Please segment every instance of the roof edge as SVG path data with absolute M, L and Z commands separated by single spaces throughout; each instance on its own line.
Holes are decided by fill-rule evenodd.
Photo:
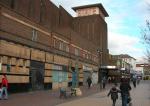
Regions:
M 74 7 L 71 8 L 75 11 L 79 9 L 87 8 L 92 7 L 97 7 L 102 11 L 106 18 L 107 17 L 109 16 L 107 12 L 101 3 L 96 3 L 98 4 L 92 4 L 80 6 Z

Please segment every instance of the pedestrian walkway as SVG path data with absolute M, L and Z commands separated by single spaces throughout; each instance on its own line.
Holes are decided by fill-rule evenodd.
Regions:
M 99 85 L 93 85 L 89 90 L 87 86 L 81 86 L 80 88 L 82 92 L 83 95 L 81 96 L 74 96 L 70 98 L 65 99 L 65 98 L 60 99 L 59 96 L 59 90 L 54 90 L 40 91 L 21 93 L 17 94 L 13 94 L 9 95 L 9 99 L 7 100 L 0 100 L 0 106 L 57 106 L 55 105 L 71 101 L 73 100 L 82 98 L 101 91 L 100 90 L 100 89 Z M 108 89 L 110 85 L 107 85 L 107 87 Z
M 112 106 L 112 102 L 111 102 L 110 98 L 107 97 L 108 90 L 103 91 L 105 92 L 101 92 L 87 97 L 77 100 L 72 101 L 65 103 L 57 105 L 58 106 Z M 132 106 L 150 106 L 150 81 L 145 81 L 141 83 L 139 83 L 141 84 L 136 87 L 138 88 L 134 88 L 132 87 L 131 95 L 132 99 Z M 119 99 L 117 101 L 116 106 L 121 106 L 121 97 L 119 97 Z
M 81 96 L 73 97 L 65 99 L 64 98 L 60 99 L 59 96 L 59 91 L 57 90 L 39 91 L 27 93 L 23 93 L 15 94 L 10 95 L 8 100 L 0 100 L 0 106 L 112 106 L 112 103 L 110 97 L 109 98 L 107 97 L 108 89 L 109 89 L 111 85 L 107 85 L 105 90 L 100 90 L 99 85 L 95 85 L 97 86 L 94 86 L 90 89 L 89 90 L 87 86 L 82 86 L 81 89 L 83 93 L 83 95 Z M 150 81 L 144 81 L 139 84 L 141 85 L 137 85 L 137 89 L 132 86 L 132 90 L 131 93 L 133 105 L 131 106 L 150 106 Z M 118 100 L 117 101 L 117 105 L 115 106 L 121 106 L 121 97 L 120 96 Z

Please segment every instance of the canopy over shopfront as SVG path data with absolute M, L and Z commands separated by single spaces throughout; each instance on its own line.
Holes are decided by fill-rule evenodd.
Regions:
M 107 77 L 110 76 L 120 76 L 120 72 L 116 66 L 101 66 L 101 69 L 104 75 L 105 73 Z

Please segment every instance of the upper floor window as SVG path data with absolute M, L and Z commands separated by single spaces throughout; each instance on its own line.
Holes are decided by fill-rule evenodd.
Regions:
M 32 31 L 32 41 L 37 41 L 37 31 L 38 30 L 34 29 Z
M 59 49 L 62 50 L 63 50 L 63 42 L 61 40 L 59 43 Z
M 75 48 L 75 55 L 77 55 L 78 57 L 79 53 L 79 49 Z
M 69 52 L 69 46 L 70 45 L 66 44 L 66 52 Z

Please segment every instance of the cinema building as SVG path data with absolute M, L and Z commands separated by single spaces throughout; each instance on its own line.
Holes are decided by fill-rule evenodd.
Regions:
M 15 92 L 32 90 L 51 89 L 56 89 L 62 86 L 68 86 L 72 84 L 74 73 L 74 71 L 77 76 L 77 83 L 80 85 L 84 85 L 88 76 L 90 76 L 93 78 L 93 82 L 96 84 L 98 80 L 98 71 L 99 65 L 107 65 L 109 52 L 108 47 L 107 28 L 107 24 L 105 21 L 105 17 L 108 17 L 108 15 L 102 4 L 96 4 L 74 7 L 73 10 L 77 13 L 76 17 L 71 16 L 62 6 L 56 7 L 51 1 L 47 0 L 1 0 L 0 3 L 0 78 L 1 80 L 2 74 L 6 74 L 9 82 L 9 88 L 10 92 Z M 101 52 L 97 52 L 97 50 L 101 50 Z

